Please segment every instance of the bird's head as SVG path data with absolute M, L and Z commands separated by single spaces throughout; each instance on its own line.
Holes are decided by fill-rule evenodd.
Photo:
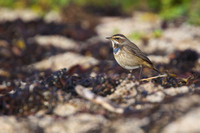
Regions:
M 105 38 L 111 40 L 113 47 L 124 45 L 123 44 L 127 41 L 129 40 L 122 34 L 116 34 L 110 37 L 107 37 Z

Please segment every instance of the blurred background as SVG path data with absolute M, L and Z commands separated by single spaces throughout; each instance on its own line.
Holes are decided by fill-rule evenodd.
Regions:
M 198 25 L 200 24 L 200 16 L 199 18 L 200 13 L 200 9 L 199 7 L 200 5 L 198 0 L 142 0 L 144 1 L 136 0 L 123 0 L 125 1 L 117 0 L 103 0 L 99 1 L 91 0 L 58 0 L 60 1 L 54 0 L 17 0 L 19 1 L 11 0 L 1 0 L 0 2 L 0 6 L 5 8 L 14 9 L 27 9 L 27 8 L 37 13 L 42 16 L 43 15 L 44 15 L 50 11 L 63 12 L 64 9 L 68 6 L 73 3 L 73 4 L 87 12 L 90 13 L 100 16 L 122 16 L 131 15 L 133 11 L 146 11 L 155 13 L 165 20 L 171 20 L 181 18 L 188 22 L 193 24 Z

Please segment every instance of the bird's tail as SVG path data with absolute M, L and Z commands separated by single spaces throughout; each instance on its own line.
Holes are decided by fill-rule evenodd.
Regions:
M 160 74 L 162 74 L 158 69 L 157 70 L 151 62 L 151 64 L 145 61 L 144 63 L 143 61 L 143 65 L 151 69 L 152 69 Z
M 162 74 L 159 70 L 154 67 L 152 69 L 160 74 Z

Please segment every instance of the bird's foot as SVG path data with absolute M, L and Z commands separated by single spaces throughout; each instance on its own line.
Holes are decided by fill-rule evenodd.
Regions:
M 127 77 L 127 79 L 132 80 L 136 78 L 134 77 L 136 76 L 132 75 L 132 73 L 129 73 Z

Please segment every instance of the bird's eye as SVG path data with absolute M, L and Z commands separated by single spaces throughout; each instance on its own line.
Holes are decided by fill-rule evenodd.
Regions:
M 116 38 L 114 39 L 119 40 L 121 38 Z

